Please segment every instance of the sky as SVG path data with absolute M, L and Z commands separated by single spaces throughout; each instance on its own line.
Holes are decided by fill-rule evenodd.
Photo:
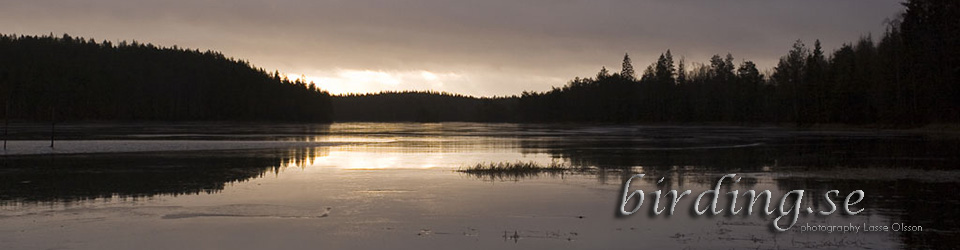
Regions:
M 499 0 L 467 1 L 431 0 L 283 0 L 265 1 L 239 0 L 84 0 L 0 0 L 0 33 L 30 35 L 63 34 L 112 41 L 123 40 L 217 51 L 270 71 L 278 70 L 292 78 L 303 78 L 334 94 L 378 92 L 385 90 L 432 90 L 479 96 L 498 96 L 519 94 L 523 91 L 544 91 L 564 84 L 575 77 L 593 77 L 602 66 L 618 72 L 624 53 L 629 53 L 637 70 L 641 71 L 669 48 L 677 61 L 682 58 L 689 63 L 705 63 L 712 55 L 732 53 L 737 63 L 747 59 L 756 62 L 761 69 L 771 69 L 798 38 L 811 47 L 818 38 L 827 52 L 870 34 L 877 39 L 883 33 L 885 21 L 902 11 L 901 0 L 708 0 Z

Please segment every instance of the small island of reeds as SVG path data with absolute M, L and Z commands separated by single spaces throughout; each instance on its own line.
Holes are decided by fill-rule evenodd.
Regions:
M 456 171 L 476 177 L 494 179 L 515 179 L 538 176 L 542 174 L 555 175 L 560 175 L 572 169 L 570 166 L 560 163 L 554 162 L 546 165 L 534 162 L 521 162 L 516 162 L 479 163 L 471 167 L 461 168 Z

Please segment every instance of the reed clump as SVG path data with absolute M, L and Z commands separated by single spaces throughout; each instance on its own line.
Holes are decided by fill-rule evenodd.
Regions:
M 549 173 L 558 173 L 570 170 L 570 168 L 563 164 L 554 162 L 546 165 L 534 162 L 499 162 L 495 163 L 480 163 L 470 167 L 459 169 L 456 171 L 471 174 L 488 174 L 492 173 L 511 174 L 526 174 Z

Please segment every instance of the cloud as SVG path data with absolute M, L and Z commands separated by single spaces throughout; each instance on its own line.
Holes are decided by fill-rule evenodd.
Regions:
M 103 40 L 135 40 L 162 45 L 217 50 L 233 57 L 246 59 L 263 68 L 328 80 L 330 91 L 364 91 L 404 87 L 448 91 L 475 95 L 516 94 L 523 90 L 546 90 L 576 76 L 591 76 L 602 66 L 617 70 L 623 52 L 630 52 L 636 67 L 641 69 L 667 49 L 690 62 L 705 62 L 711 55 L 731 53 L 739 60 L 755 60 L 761 67 L 770 68 L 797 38 L 809 43 L 820 38 L 827 50 L 869 33 L 882 33 L 882 21 L 900 11 L 899 0 L 725 1 L 701 0 L 672 1 L 576 0 L 498 0 L 476 1 L 410 0 L 291 0 L 269 1 L 236 0 L 230 1 L 207 0 L 135 1 L 107 0 L 74 1 L 60 0 L 6 2 L 0 10 L 0 22 L 7 32 L 26 34 L 66 33 Z M 382 81 L 358 82 L 340 73 L 347 72 L 384 72 Z M 458 75 L 458 79 L 444 79 L 443 71 Z M 437 80 L 429 80 L 421 72 L 437 74 Z M 383 84 L 394 78 L 398 84 Z
M 563 78 L 544 76 L 535 76 L 517 73 L 513 74 L 487 74 L 483 71 L 440 72 L 420 71 L 375 71 L 363 69 L 336 69 L 334 70 L 320 70 L 307 72 L 299 74 L 287 74 L 286 76 L 293 80 L 301 79 L 307 82 L 311 82 L 333 94 L 364 93 L 387 91 L 401 91 L 406 90 L 447 92 L 478 96 L 498 96 L 518 94 L 525 90 L 522 86 L 517 86 L 513 81 L 541 84 L 561 83 L 567 80 Z

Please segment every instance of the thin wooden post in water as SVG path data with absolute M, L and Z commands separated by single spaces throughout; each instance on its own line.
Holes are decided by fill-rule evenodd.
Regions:
M 51 142 L 50 147 L 53 148 L 54 146 L 55 125 L 55 107 L 52 107 L 51 110 L 51 138 L 50 136 Z
M 3 138 L 4 136 L 3 150 L 5 151 L 7 148 L 8 133 L 9 119 L 9 103 L 6 103 L 5 107 L 4 120 L 4 133 Z

